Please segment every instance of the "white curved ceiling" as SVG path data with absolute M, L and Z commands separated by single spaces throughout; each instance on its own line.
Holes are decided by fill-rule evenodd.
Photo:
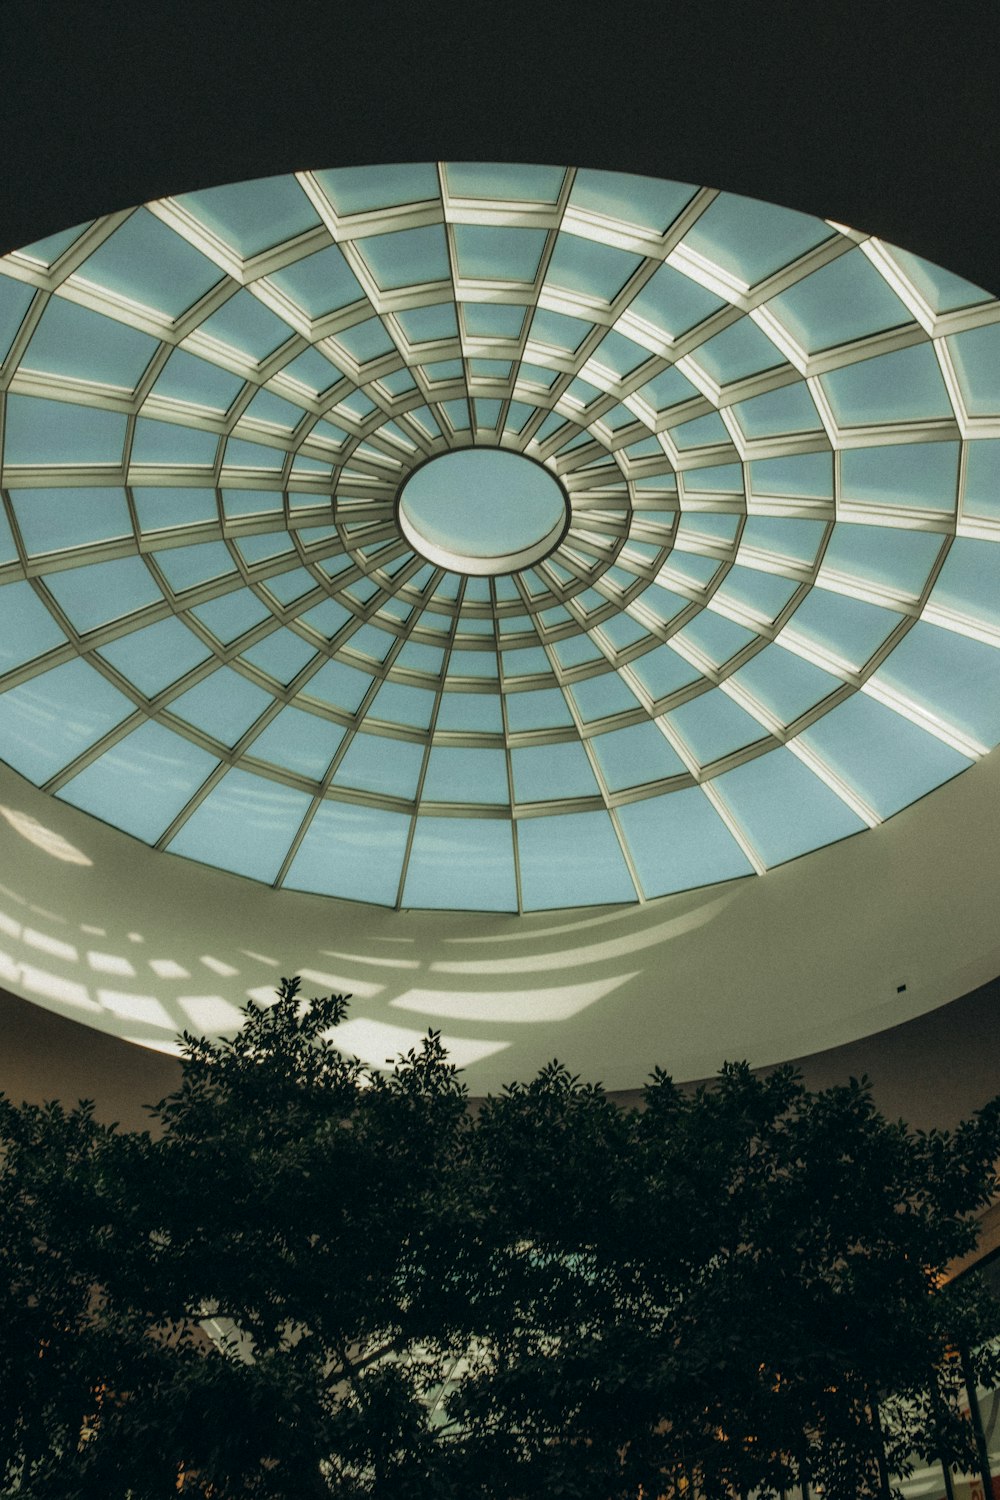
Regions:
M 277 885 L 393 906 L 514 910 L 634 902 L 767 869 L 881 822 L 968 766 L 1000 739 L 1000 307 L 985 292 L 896 248 L 835 224 L 708 189 L 587 170 L 457 163 L 314 172 L 209 190 L 108 216 L 0 261 L 0 383 L 6 392 L 0 530 L 0 756 L 37 786 L 152 845 Z M 557 474 L 569 497 L 570 528 L 545 560 L 511 574 L 473 577 L 420 557 L 397 527 L 395 497 L 416 464 L 471 445 L 522 453 Z

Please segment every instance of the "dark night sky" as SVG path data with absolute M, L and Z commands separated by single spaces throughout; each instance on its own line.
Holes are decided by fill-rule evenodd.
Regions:
M 836 0 L 725 0 L 713 7 L 684 0 L 572 7 L 559 0 L 401 4 L 399 0 L 230 2 L 226 0 L 90 0 L 8 0 L 0 9 L 6 53 L 0 100 L 0 248 L 7 249 L 108 210 L 177 191 L 297 168 L 440 157 L 567 162 L 646 172 L 742 191 L 874 231 L 1000 292 L 1000 249 L 996 208 L 1000 155 L 1000 8 L 961 1 L 938 10 Z

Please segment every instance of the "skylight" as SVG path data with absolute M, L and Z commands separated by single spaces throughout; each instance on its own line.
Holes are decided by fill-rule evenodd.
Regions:
M 629 901 L 756 873 L 878 824 L 959 772 L 1000 741 L 1000 303 L 914 255 L 838 225 L 712 189 L 579 168 L 458 162 L 309 172 L 199 191 L 113 215 L 0 260 L 0 390 L 4 390 L 0 526 L 0 757 L 38 786 L 157 848 L 276 885 L 393 906 L 510 911 Z

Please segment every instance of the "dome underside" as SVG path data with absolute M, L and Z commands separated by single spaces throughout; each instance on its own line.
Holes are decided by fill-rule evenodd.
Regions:
M 213 189 L 107 216 L 0 260 L 3 456 L 0 526 L 0 757 L 38 786 L 153 846 L 276 885 L 394 906 L 521 910 L 645 899 L 766 869 L 881 822 L 968 766 L 1000 738 L 1000 306 L 980 289 L 895 247 L 832 223 L 709 189 L 580 169 L 457 163 L 318 171 Z M 436 455 L 471 446 L 502 448 L 544 464 L 568 494 L 570 527 L 549 557 L 516 573 L 472 577 L 425 560 L 397 528 L 395 500 L 410 472 Z

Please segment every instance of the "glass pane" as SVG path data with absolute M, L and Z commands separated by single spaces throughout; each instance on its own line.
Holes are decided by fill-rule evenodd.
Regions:
M 561 743 L 515 749 L 510 752 L 516 800 L 521 804 L 581 796 L 599 796 L 599 788 L 583 746 L 577 741 L 566 741 Z
M 629 305 L 629 311 L 645 321 L 670 339 L 676 339 L 726 304 L 721 298 L 675 268 L 664 263 L 645 284 Z
M 446 165 L 445 170 L 449 193 L 453 196 L 477 199 L 526 201 L 555 203 L 558 198 L 564 175 L 564 168 L 539 165 L 469 162 L 451 162 Z
M 831 237 L 834 231 L 814 217 L 767 203 L 729 193 L 720 193 L 684 237 L 686 245 L 747 285 L 753 285 L 787 265 L 813 247 Z
M 424 802 L 509 804 L 509 797 L 505 756 L 503 750 L 495 749 L 435 746 L 431 750 L 422 794 Z
M 45 672 L 0 696 L 0 757 L 36 784 L 43 783 L 135 710 L 130 700 L 104 679 L 100 673 L 81 660 L 74 660 Z
M 952 724 L 990 748 L 1000 739 L 1000 652 L 982 642 L 918 621 L 906 635 L 872 680 L 896 689 L 946 724 Z
M 110 562 L 90 564 L 46 576 L 46 586 L 78 632 L 86 632 L 100 625 L 160 600 L 162 596 L 141 559 L 137 557 L 129 557 Z
M 834 528 L 824 557 L 820 575 L 821 582 L 824 571 L 833 571 L 859 581 L 894 590 L 915 598 L 920 595 L 943 541 L 939 535 L 893 528 L 839 523 Z
M 509 693 L 506 697 L 506 704 L 508 724 L 512 732 L 524 731 L 552 727 L 568 727 L 574 723 L 563 693 L 558 689 L 537 689 L 532 691 Z
M 618 817 L 647 898 L 751 874 L 752 867 L 726 826 L 700 788 L 696 787 L 620 807 Z
M 768 868 L 861 830 L 865 825 L 848 806 L 788 750 L 782 746 L 715 779 L 714 785 Z
M 247 258 L 319 225 L 321 221 L 294 177 L 285 175 L 232 184 L 181 195 L 177 201 L 241 257 Z
M 745 436 L 752 441 L 784 433 L 815 431 L 821 428 L 819 416 L 805 383 L 800 381 L 734 405 L 732 410 Z
M 591 742 L 606 783 L 612 792 L 683 773 L 687 769 L 670 744 L 654 724 L 646 723 L 596 736 Z
M 609 816 L 605 811 L 518 820 L 517 828 L 523 904 L 526 910 L 635 901 L 636 894 Z
M 269 694 L 228 667 L 220 667 L 169 704 L 170 711 L 229 747 L 234 745 L 251 725 L 274 701 Z
M 4 460 L 7 465 L 121 464 L 127 418 L 124 414 L 45 399 L 10 394 L 7 399 L 4 439 Z
M 278 714 L 250 744 L 248 753 L 316 781 L 322 779 L 346 732 L 343 727 L 319 716 L 290 706 L 282 709 Z
M 899 444 L 847 450 L 842 455 L 842 493 L 845 500 L 927 509 L 942 512 L 952 511 L 956 503 L 959 445 L 953 441 L 923 444 Z
M 318 171 L 315 175 L 339 214 L 348 215 L 396 205 L 426 201 L 438 196 L 437 172 L 433 163 L 364 166 Z
M 250 360 L 261 361 L 292 337 L 292 329 L 247 290 L 241 289 L 200 325 L 200 331 L 242 354 Z
M 963 509 L 970 515 L 991 517 L 1000 515 L 1000 440 L 978 440 L 967 444 L 967 463 Z
M 158 348 L 157 340 L 124 324 L 59 297 L 51 297 L 21 360 L 22 368 L 111 385 L 132 390 Z
M 458 273 L 462 278 L 523 282 L 534 282 L 547 236 L 544 230 L 459 224 L 454 226 Z
M 767 735 L 767 730 L 720 689 L 714 688 L 681 705 L 665 716 L 667 722 L 681 737 L 701 765 L 706 766 L 738 749 L 756 742 Z
M 222 279 L 221 269 L 146 209 L 141 206 L 88 256 L 74 278 L 94 283 L 115 295 L 157 310 L 174 319 L 194 304 Z
M 214 412 L 226 412 L 245 383 L 242 378 L 209 362 L 180 349 L 174 349 L 152 388 L 152 394 L 203 406 Z
M 512 824 L 505 820 L 419 817 L 416 823 L 402 903 L 403 907 L 517 911 L 517 898 L 513 854 Z
M 829 652 L 854 669 L 860 669 L 904 617 L 897 613 L 863 601 L 816 588 L 800 604 L 785 629 Z
M 169 850 L 262 881 L 273 881 L 311 801 L 308 793 L 232 768 L 197 807 L 168 846 Z
M 35 293 L 35 288 L 0 274 L 0 363 L 5 359 Z
M 580 293 L 606 303 L 611 303 L 641 263 L 640 256 L 567 233 L 560 233 L 557 238 L 545 278 L 551 285 Z
M 79 488 L 10 490 L 11 499 L 23 542 L 28 554 L 37 554 L 131 535 L 132 530 L 124 491 L 120 488 L 83 487 Z
M 445 233 L 443 225 L 433 225 L 421 228 L 357 239 L 353 245 L 365 262 L 379 289 L 386 290 L 417 284 L 449 279 L 450 271 Z
M 786 726 L 841 686 L 839 679 L 777 645 L 773 644 L 766 647 L 735 673 L 729 681 L 747 690 L 763 707 L 771 712 Z
M 57 794 L 61 798 L 148 843 L 154 843 L 218 764 L 216 759 L 200 747 L 154 723 L 144 723 L 80 773 Z
M 669 226 L 694 195 L 696 190 L 692 185 L 624 173 L 579 169 L 576 174 L 570 196 L 570 203 L 586 210 L 624 221 L 660 233 Z
M 638 700 L 618 674 L 610 672 L 574 683 L 569 690 L 581 719 L 588 723 L 619 713 L 635 709 L 638 705 Z
M 921 343 L 906 349 L 844 366 L 820 378 L 837 423 L 842 426 L 867 426 L 884 423 L 952 417 L 953 412 L 931 343 Z
M 994 542 L 986 542 L 958 537 L 953 542 L 930 597 L 930 602 L 955 610 L 964 616 L 996 626 L 1000 624 L 1000 547 Z
M 201 641 L 174 616 L 124 636 L 101 647 L 100 655 L 148 697 L 152 697 L 208 658 L 211 654 Z
M 406 799 L 414 798 L 424 755 L 424 745 L 358 732 L 351 741 L 334 777 L 334 784 Z
M 411 819 L 409 815 L 329 800 L 321 803 L 310 823 L 284 882 L 285 887 L 387 905 L 395 902 Z
M 761 329 L 748 317 L 743 317 L 698 347 L 693 356 L 701 368 L 720 386 L 784 363 L 782 354 Z
M 861 692 L 852 696 L 808 729 L 800 738 L 873 807 L 882 818 L 888 817 L 969 766 L 970 761 L 949 746 Z
M 630 664 L 630 668 L 653 701 L 663 700 L 679 689 L 699 680 L 701 673 L 668 645 L 663 644 Z
M 991 324 L 962 333 L 946 340 L 953 359 L 964 403 L 970 417 L 989 416 L 1000 413 L 1000 324 Z
M 814 272 L 766 304 L 806 353 L 812 353 L 880 331 L 912 322 L 912 315 L 860 249 L 853 249 Z

